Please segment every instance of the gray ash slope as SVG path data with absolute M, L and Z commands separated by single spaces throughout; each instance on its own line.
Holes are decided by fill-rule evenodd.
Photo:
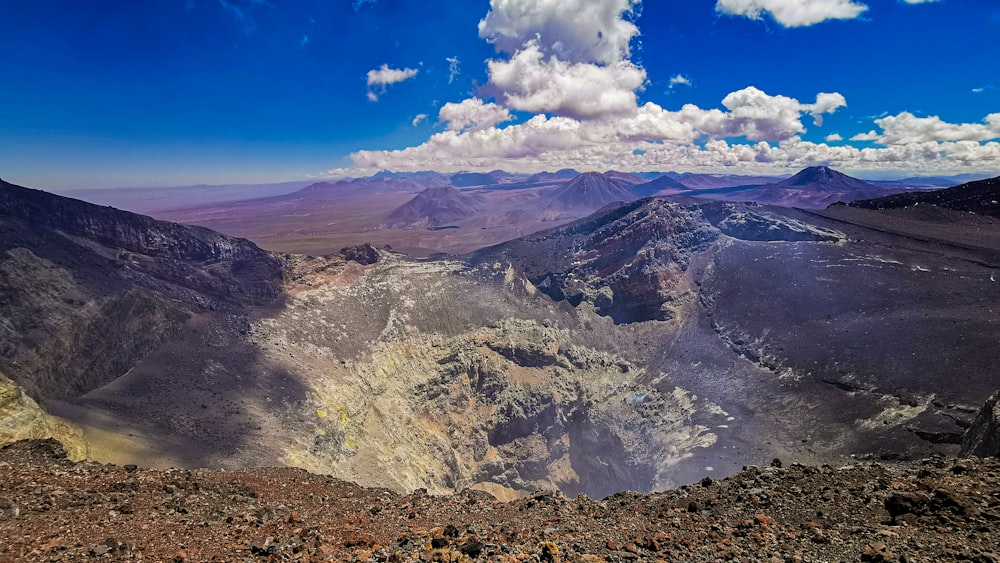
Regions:
M 919 204 L 932 205 L 947 209 L 969 212 L 992 217 L 1000 218 L 1000 177 L 966 183 L 945 189 L 897 194 L 876 199 L 868 199 L 860 201 L 854 201 L 848 204 L 852 207 L 881 210 L 906 208 Z

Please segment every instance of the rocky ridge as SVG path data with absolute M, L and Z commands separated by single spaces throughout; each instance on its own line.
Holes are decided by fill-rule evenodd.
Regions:
M 894 466 L 866 462 L 847 466 L 784 466 L 778 459 L 766 467 L 749 467 L 725 480 L 705 479 L 696 484 L 650 495 L 623 492 L 598 501 L 581 495 L 572 500 L 556 492 L 539 491 L 513 502 L 501 502 L 483 492 L 470 490 L 439 497 L 419 490 L 406 494 L 365 488 L 297 469 L 252 469 L 237 471 L 155 471 L 67 460 L 57 442 L 20 442 L 0 449 L 0 561 L 312 561 L 544 561 L 548 562 L 697 561 L 834 561 L 905 562 L 955 560 L 990 562 L 1000 560 L 996 551 L 1000 513 L 1000 459 L 947 460 L 941 457 Z

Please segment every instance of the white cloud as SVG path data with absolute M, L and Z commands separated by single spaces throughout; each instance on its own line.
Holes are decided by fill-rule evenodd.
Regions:
M 818 93 L 815 104 L 804 104 L 793 98 L 779 95 L 772 96 L 755 87 L 751 86 L 729 94 L 723 99 L 722 105 L 730 111 L 726 114 L 707 112 L 705 121 L 697 125 L 699 129 L 708 134 L 720 137 L 744 136 L 751 140 L 785 140 L 806 131 L 801 119 L 803 113 L 812 114 L 817 125 L 822 123 L 822 114 L 831 113 L 846 105 L 846 100 L 838 93 Z
M 455 57 L 447 57 L 446 60 L 449 64 L 449 74 L 448 83 L 451 84 L 461 75 L 459 66 L 460 62 L 457 56 Z
M 426 120 L 428 118 L 428 114 L 417 114 L 411 122 L 413 127 L 416 127 Z
M 414 77 L 418 74 L 419 70 L 409 68 L 399 69 L 391 68 L 387 64 L 383 64 L 380 68 L 368 71 L 367 76 L 367 84 L 369 89 L 367 95 L 370 101 L 377 101 L 379 96 L 385 93 L 387 86 L 408 80 Z
M 621 17 L 640 4 L 640 0 L 491 0 L 489 13 L 479 23 L 479 35 L 507 54 L 513 55 L 529 42 L 537 40 L 545 56 L 556 56 L 562 60 L 574 63 L 591 62 L 610 64 L 627 58 L 630 52 L 629 43 L 638 33 L 637 26 Z
M 823 126 L 823 117 L 848 105 L 839 92 L 818 93 L 812 102 L 771 94 L 751 85 L 726 95 L 717 109 L 688 104 L 670 110 L 650 101 L 639 107 L 636 94 L 646 83 L 646 71 L 629 60 L 629 42 L 638 32 L 624 14 L 639 5 L 637 0 L 520 0 L 491 0 L 491 11 L 480 24 L 480 34 L 494 42 L 503 55 L 487 62 L 494 104 L 475 97 L 442 106 L 437 120 L 445 126 L 422 144 L 399 150 L 358 151 L 350 156 L 360 174 L 385 169 L 405 171 L 433 169 L 443 172 L 506 170 L 527 173 L 569 167 L 584 170 L 694 171 L 740 173 L 788 173 L 814 164 L 827 164 L 848 171 L 896 171 L 932 173 L 994 171 L 1000 167 L 1000 113 L 987 116 L 982 123 L 949 124 L 936 117 L 920 118 L 910 114 L 871 116 L 879 130 L 854 135 L 850 141 L 874 141 L 879 145 L 862 148 L 845 143 L 842 134 L 830 133 L 823 144 L 802 140 L 808 117 L 815 126 Z M 810 25 L 826 19 L 856 17 L 868 7 L 848 0 L 718 0 L 717 10 L 758 18 L 768 13 L 785 26 Z M 512 110 L 534 113 L 526 120 L 515 124 Z M 680 73 L 668 81 L 672 87 L 691 82 Z
M 867 5 L 851 0 L 717 0 L 716 11 L 728 15 L 741 16 L 756 20 L 762 19 L 764 14 L 768 14 L 779 24 L 786 27 L 798 27 L 809 26 L 833 19 L 855 19 L 868 9 Z
M 511 113 L 505 108 L 493 103 L 486 103 L 477 98 L 469 98 L 460 103 L 446 103 L 439 112 L 439 122 L 447 124 L 448 131 L 477 131 L 490 128 L 513 119 Z
M 433 136 L 422 145 L 397 151 L 361 151 L 351 156 L 360 168 L 389 169 L 433 168 L 448 171 L 466 169 L 540 169 L 564 163 L 560 166 L 588 166 L 609 160 L 637 165 L 635 150 L 653 155 L 664 155 L 664 147 L 677 147 L 682 152 L 699 151 L 691 142 L 701 137 L 714 138 L 744 136 L 752 140 L 789 141 L 805 130 L 801 118 L 813 112 L 829 112 L 836 109 L 822 93 L 815 104 L 804 104 L 793 98 L 769 95 L 753 86 L 727 95 L 723 102 L 728 111 L 701 108 L 692 104 L 685 105 L 678 111 L 669 111 L 651 101 L 629 113 L 614 117 L 605 115 L 602 119 L 578 119 L 570 117 L 537 115 L 526 122 L 499 128 L 498 124 L 512 118 L 505 108 L 473 99 L 443 106 L 439 120 L 448 124 L 448 130 Z M 742 149 L 731 149 L 754 162 L 765 156 Z
M 903 112 L 894 116 L 887 116 L 876 119 L 875 122 L 882 131 L 881 135 L 873 131 L 852 137 L 852 140 L 865 141 L 875 141 L 884 145 L 907 145 L 931 142 L 954 141 L 987 141 L 1000 138 L 1000 113 L 989 114 L 982 123 L 963 123 L 957 124 L 945 122 L 939 116 L 918 117 L 909 112 Z
M 855 135 L 850 138 L 851 141 L 875 141 L 880 138 L 879 134 L 875 130 L 871 130 L 866 133 L 860 133 Z
M 682 86 L 691 86 L 692 84 L 691 80 L 687 77 L 681 74 L 674 75 L 676 76 L 671 77 L 668 83 L 668 89 L 672 90 L 677 87 Z
M 537 113 L 549 113 L 585 118 L 627 114 L 635 111 L 637 105 L 635 90 L 641 88 L 646 78 L 645 71 L 628 61 L 621 61 L 602 66 L 590 63 L 569 63 L 552 56 L 546 57 L 536 41 L 531 41 L 524 49 L 517 52 L 508 61 L 488 60 L 491 83 L 501 90 L 502 101 L 515 110 Z
M 919 4 L 937 2 L 940 0 L 901 0 L 905 3 L 910 4 Z

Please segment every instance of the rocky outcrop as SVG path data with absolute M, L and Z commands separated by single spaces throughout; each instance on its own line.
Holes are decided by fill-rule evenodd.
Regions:
M 592 304 L 601 315 L 612 317 L 617 324 L 652 320 L 668 320 L 675 316 L 677 307 L 692 297 L 692 284 L 684 277 L 692 255 L 709 247 L 719 237 L 719 231 L 707 222 L 698 208 L 655 199 L 645 199 L 567 226 L 487 249 L 473 255 L 473 262 L 497 261 L 511 263 L 542 291 L 557 301 L 565 300 L 576 306 L 584 302 Z
M 380 254 L 372 245 L 367 243 L 365 244 L 341 249 L 340 254 L 347 260 L 353 261 L 363 265 L 371 265 L 377 263 L 380 259 Z
M 843 234 L 785 217 L 779 217 L 761 210 L 755 210 L 745 205 L 717 202 L 700 205 L 700 207 L 706 218 L 710 222 L 724 234 L 733 238 L 750 241 L 817 242 L 836 242 L 844 238 Z
M 970 456 L 985 457 L 1000 457 L 1000 390 L 991 396 L 980 410 L 973 423 L 965 432 L 960 455 L 966 457 Z
M 0 446 L 20 440 L 53 438 L 61 443 L 67 456 L 77 461 L 86 457 L 87 449 L 80 429 L 69 423 L 48 414 L 15 383 L 0 373 Z

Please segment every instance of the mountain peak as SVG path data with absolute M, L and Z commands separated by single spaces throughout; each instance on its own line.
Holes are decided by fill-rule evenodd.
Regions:
M 808 187 L 813 190 L 826 191 L 848 191 L 872 189 L 874 186 L 854 177 L 849 176 L 824 165 L 807 167 L 788 179 L 778 183 L 775 187 L 789 188 Z

